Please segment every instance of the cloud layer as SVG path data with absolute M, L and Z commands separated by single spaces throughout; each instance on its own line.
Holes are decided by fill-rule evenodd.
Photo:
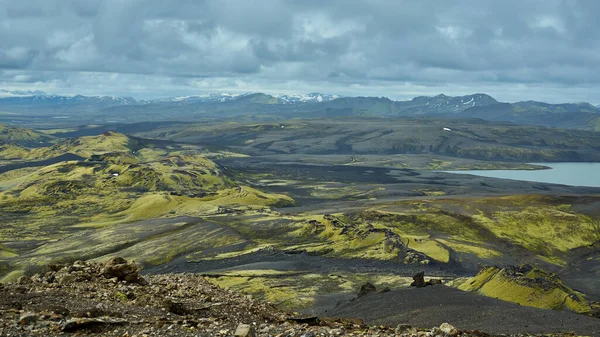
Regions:
M 191 1 L 92 0 L 86 1 L 52 0 L 24 1 L 0 0 L 0 88 L 38 89 L 64 93 L 131 95 L 139 98 L 218 91 L 261 91 L 277 93 L 320 91 L 354 95 L 358 94 L 405 98 L 420 94 L 487 92 L 505 100 L 540 99 L 551 101 L 600 101 L 597 97 L 600 79 L 600 22 L 596 16 L 600 11 L 600 2 L 593 0 L 468 1 L 298 0 L 241 0 Z

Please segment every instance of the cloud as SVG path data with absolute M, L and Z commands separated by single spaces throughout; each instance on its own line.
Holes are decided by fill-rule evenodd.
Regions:
M 422 2 L 388 0 L 324 1 L 302 0 L 208 0 L 202 1 L 116 0 L 96 1 L 44 0 L 20 1 L 0 0 L 0 87 L 9 88 L 45 89 L 56 92 L 132 95 L 141 97 L 226 90 L 231 91 L 301 92 L 318 90 L 351 95 L 361 90 L 366 94 L 399 98 L 411 93 L 437 94 L 443 88 L 459 88 L 465 93 L 485 91 L 513 99 L 585 100 L 597 102 L 596 94 L 600 81 L 600 38 L 595 32 L 600 31 L 600 24 L 594 15 L 600 10 L 600 2 L 560 0 L 502 1 L 483 0 Z M 509 88 L 520 87 L 520 94 Z

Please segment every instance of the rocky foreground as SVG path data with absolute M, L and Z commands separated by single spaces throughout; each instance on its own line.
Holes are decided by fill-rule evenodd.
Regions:
M 138 266 L 121 258 L 114 258 L 103 264 L 79 261 L 69 265 L 50 265 L 50 271 L 43 275 L 37 274 L 31 277 L 21 277 L 16 283 L 0 284 L 0 336 L 146 336 L 287 336 L 291 337 L 350 336 L 489 336 L 479 331 L 459 331 L 448 323 L 430 329 L 417 328 L 402 324 L 395 326 L 366 326 L 359 319 L 305 317 L 281 311 L 269 304 L 241 294 L 219 288 L 196 274 L 177 274 L 140 276 Z

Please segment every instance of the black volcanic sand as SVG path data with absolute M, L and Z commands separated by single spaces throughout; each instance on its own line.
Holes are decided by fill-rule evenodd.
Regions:
M 363 319 L 366 323 L 375 325 L 384 324 L 393 326 L 404 323 L 417 327 L 439 326 L 442 322 L 447 322 L 462 330 L 480 330 L 491 334 L 544 333 L 573 333 L 580 335 L 600 336 L 600 319 L 585 316 L 569 312 L 548 310 L 522 306 L 467 292 L 444 286 L 432 286 L 424 288 L 413 288 L 397 290 L 383 293 L 373 293 L 351 301 L 341 303 L 334 309 L 322 313 L 321 316 L 334 317 L 354 317 Z
M 600 194 L 600 188 L 521 181 L 476 176 L 472 175 L 420 170 L 357 166 L 308 164 L 272 161 L 272 158 L 252 157 L 244 158 L 224 158 L 216 161 L 229 173 L 248 179 L 248 173 L 261 175 L 270 174 L 277 179 L 285 179 L 299 181 L 304 185 L 312 183 L 335 182 L 345 184 L 351 184 L 357 188 L 364 186 L 384 185 L 386 190 L 376 193 L 377 198 L 397 197 L 423 197 L 422 193 L 414 192 L 419 188 L 432 188 L 444 192 L 448 195 L 483 195 L 487 196 L 498 195 L 531 194 L 590 195 Z M 258 185 L 264 191 L 289 193 L 298 203 L 306 205 L 314 203 L 322 204 L 323 200 L 317 200 L 311 196 L 303 189 L 292 186 L 270 186 Z
M 277 250 L 264 250 L 255 253 L 251 253 L 231 258 L 215 260 L 205 260 L 197 262 L 190 262 L 183 256 L 162 265 L 144 269 L 142 273 L 153 274 L 176 273 L 199 273 L 207 275 L 217 275 L 238 270 L 272 270 L 320 273 L 348 272 L 357 273 L 394 273 L 398 275 L 411 276 L 421 271 L 425 271 L 428 276 L 455 278 L 471 274 L 458 266 L 434 264 L 426 266 L 420 265 L 406 265 L 400 262 L 375 260 L 330 258 L 321 256 L 315 256 L 304 253 L 294 253 Z

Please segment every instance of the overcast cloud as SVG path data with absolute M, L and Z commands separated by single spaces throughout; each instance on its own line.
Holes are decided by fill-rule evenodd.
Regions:
M 226 91 L 231 92 L 304 93 L 316 91 L 347 95 L 386 96 L 397 100 L 418 95 L 488 93 L 501 100 L 512 101 L 527 99 L 599 103 L 600 73 L 600 0 L 432 1 L 337 0 L 328 1 L 306 0 L 173 1 L 111 0 L 100 1 L 35 0 L 0 0 L 0 89 L 42 90 L 55 93 L 125 95 L 144 98 Z

